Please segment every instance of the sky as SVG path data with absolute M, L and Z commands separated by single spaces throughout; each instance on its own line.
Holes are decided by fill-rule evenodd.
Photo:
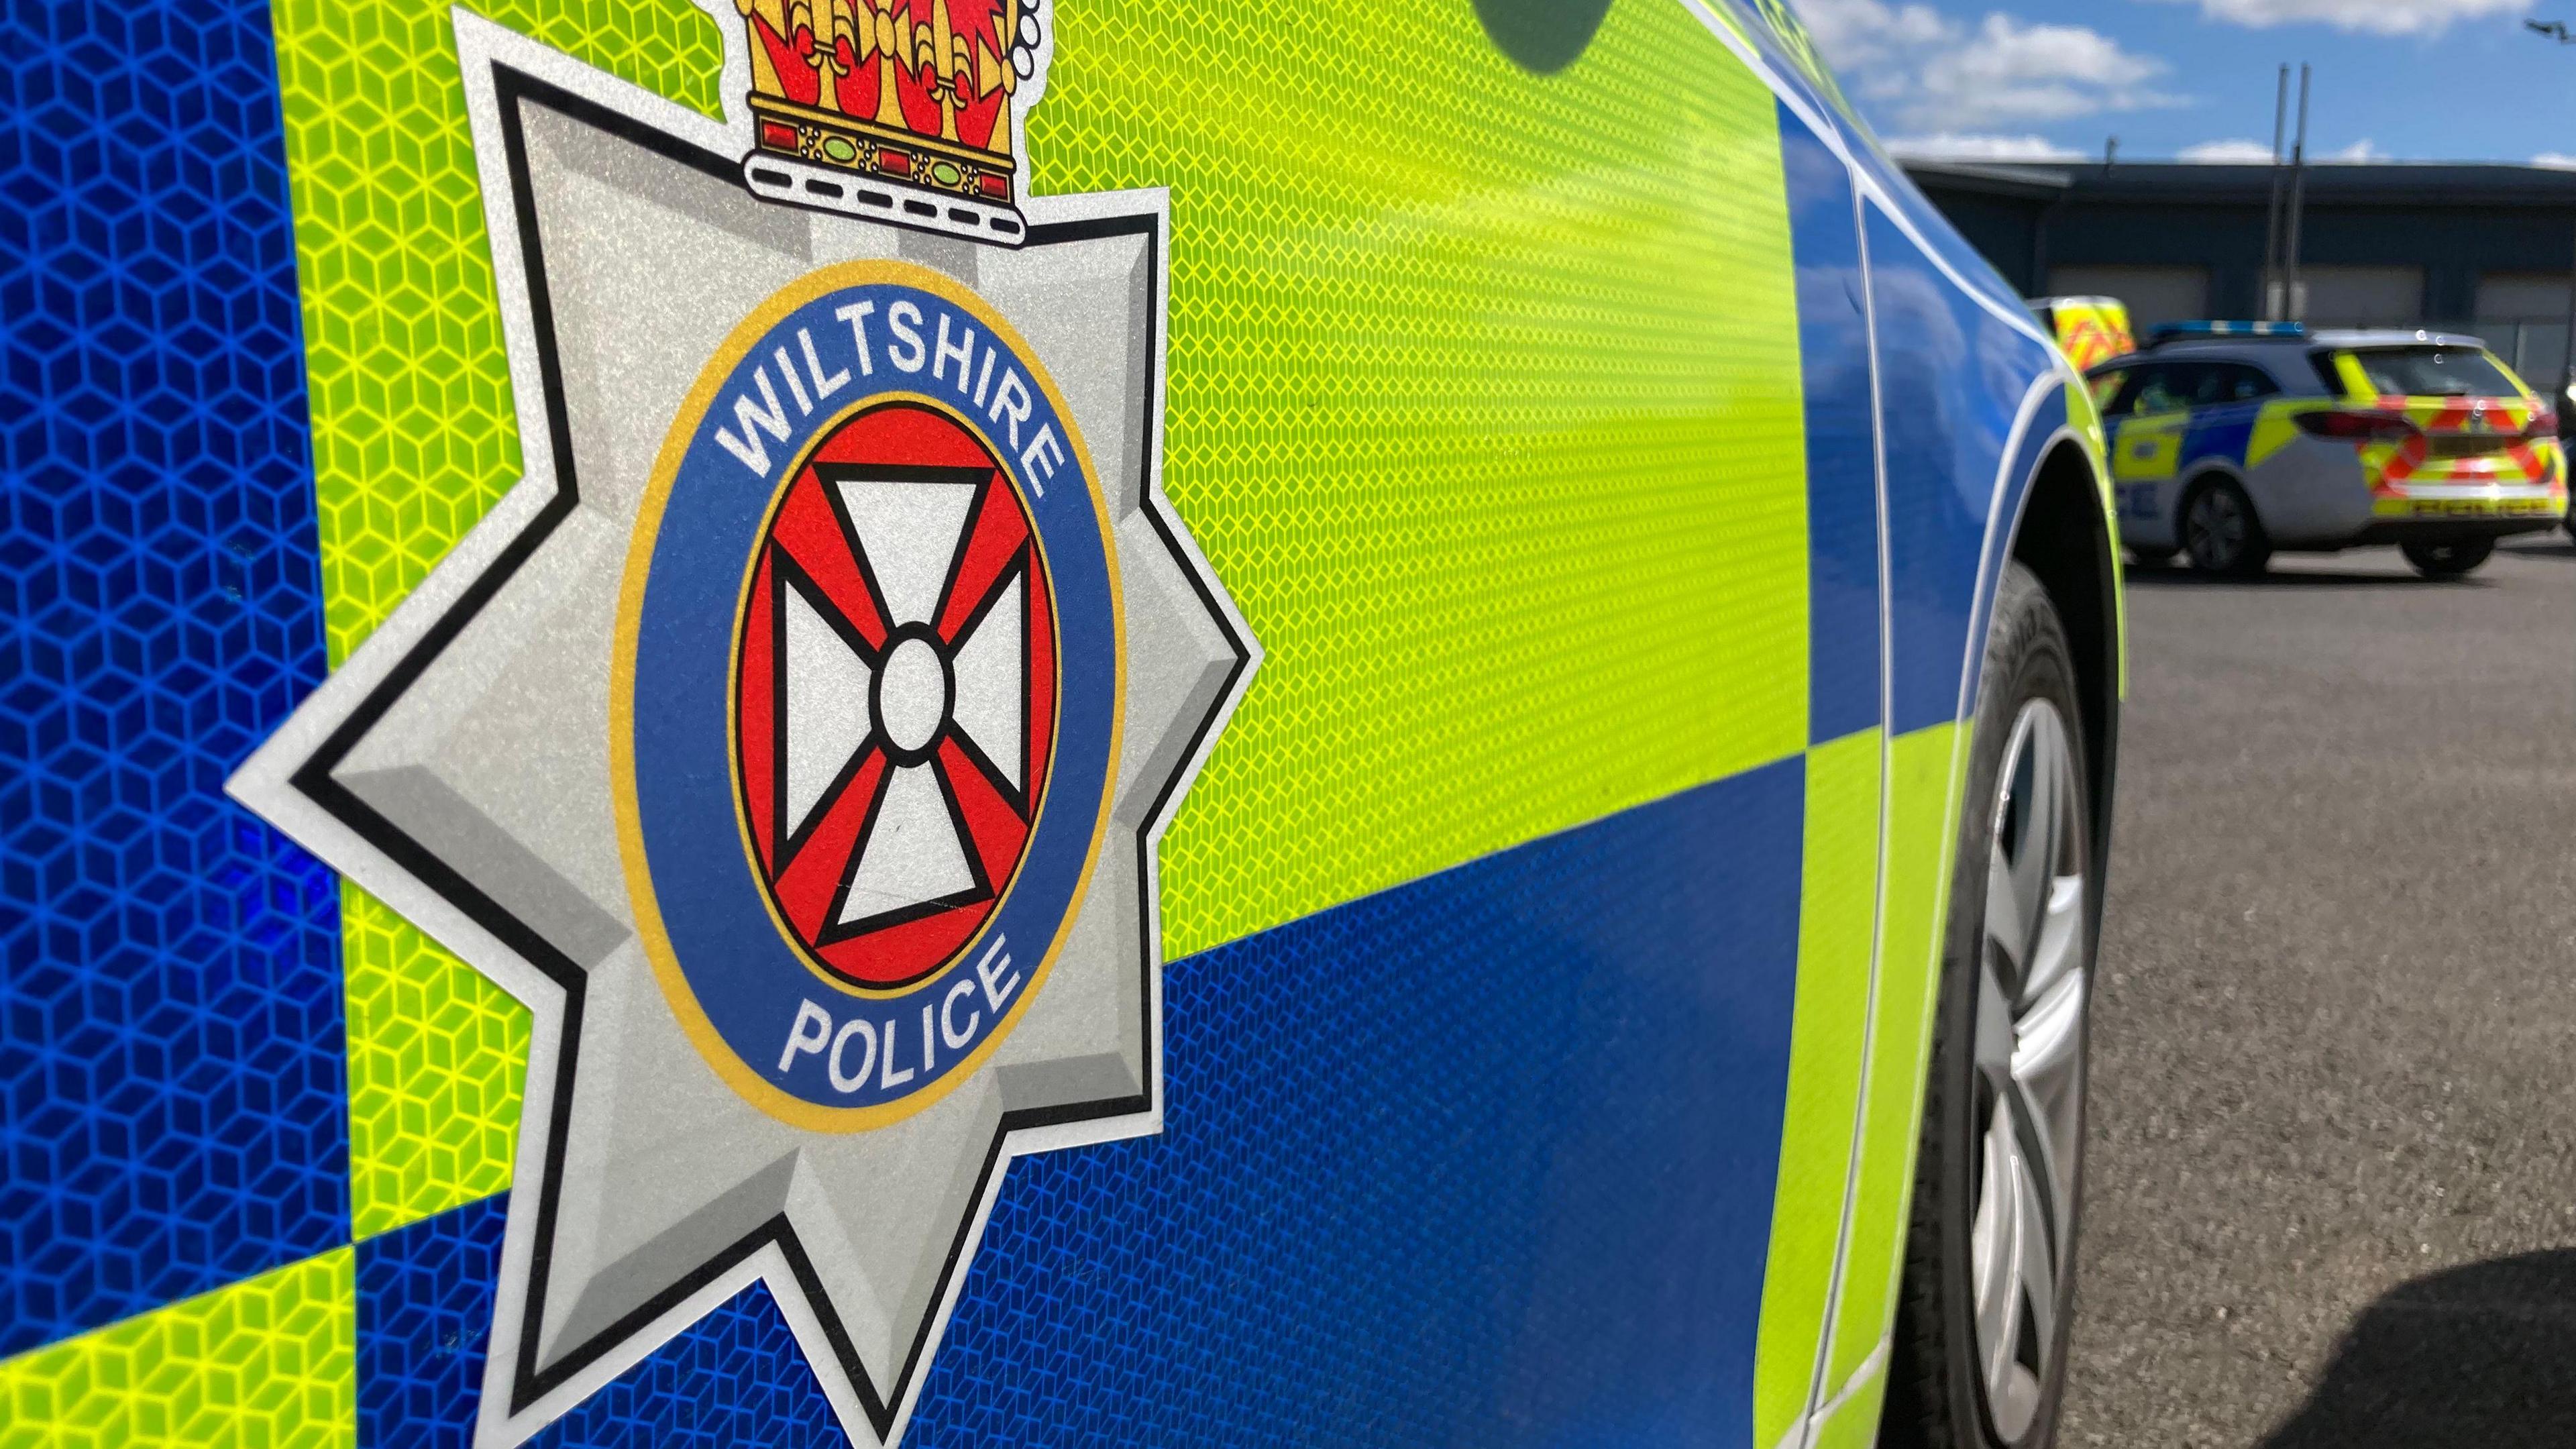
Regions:
M 2576 35 L 2576 0 L 1792 0 L 1875 129 L 1901 154 L 1990 159 L 2098 158 L 2113 135 L 2122 159 L 2265 160 L 2270 154 L 2278 65 L 2292 64 L 2294 126 L 2297 64 L 2313 66 L 2308 153 L 2318 160 L 2538 162 L 2576 167 L 2576 47 L 2530 31 L 2526 22 L 2563 23 Z

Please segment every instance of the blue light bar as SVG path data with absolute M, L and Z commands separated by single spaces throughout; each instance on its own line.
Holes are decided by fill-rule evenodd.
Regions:
M 2194 320 L 2160 324 L 2151 330 L 2151 345 L 2179 339 L 2237 337 L 2299 339 L 2308 336 L 2306 325 L 2293 321 L 2251 321 Z

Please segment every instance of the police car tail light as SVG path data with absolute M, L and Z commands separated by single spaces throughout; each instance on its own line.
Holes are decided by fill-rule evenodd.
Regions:
M 2297 414 L 2295 420 L 2303 430 L 2315 436 L 2353 441 L 2396 440 L 2416 435 L 2420 430 L 2405 414 L 2372 409 L 2340 409 Z
M 2522 432 L 2525 439 L 2537 439 L 2555 437 L 2559 426 L 2558 414 L 2554 411 L 2545 409 L 2535 413 Z

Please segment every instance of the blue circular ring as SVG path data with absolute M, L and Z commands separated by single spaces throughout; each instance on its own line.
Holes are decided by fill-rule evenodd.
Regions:
M 1044 375 L 980 309 L 920 286 L 877 282 L 834 289 L 799 305 L 751 341 L 714 389 L 674 470 L 635 609 L 631 762 L 635 824 L 670 955 L 709 1027 L 757 1078 L 816 1108 L 878 1108 L 923 1093 L 969 1063 L 1017 1013 L 1074 912 L 1102 827 L 1115 744 L 1121 643 L 1115 578 L 1095 479 Z M 756 879 L 733 779 L 731 706 L 738 613 L 774 495 L 792 480 L 809 450 L 840 421 L 870 404 L 907 396 L 941 407 L 981 434 L 1026 504 L 1056 597 L 1060 680 L 1053 760 L 1017 875 L 980 930 L 944 968 L 895 992 L 870 992 L 824 976 L 787 938 Z

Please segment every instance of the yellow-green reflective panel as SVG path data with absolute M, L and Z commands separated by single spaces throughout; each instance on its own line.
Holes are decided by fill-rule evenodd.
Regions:
M 1826 1383 L 1849 1380 L 1882 1339 L 1891 1321 L 1910 1200 L 1957 819 L 1956 799 L 1969 731 L 1959 723 L 1947 723 L 1897 736 L 1889 747 L 1886 870 L 1875 1017 L 1862 1122 L 1862 1148 Z
M 453 44 L 453 9 L 435 0 L 283 0 L 275 14 L 312 418 L 327 643 L 336 666 L 519 475 L 520 462 L 483 217 Z M 526 1010 L 362 891 L 343 889 L 351 1123 L 352 1220 L 360 1237 L 389 1229 L 508 1186 L 528 1028 Z M 669 97 L 715 115 L 722 38 L 709 17 L 684 0 L 506 0 L 478 11 Z
M 1886 1374 L 1883 1365 L 1872 1369 L 1866 1379 L 1852 1385 L 1826 1415 L 1813 1442 L 1813 1449 L 1871 1449 L 1877 1442 L 1886 1386 Z
M 1753 1443 L 1775 1445 L 1806 1411 L 1824 1328 L 1857 1114 L 1876 926 L 1883 732 L 1872 728 L 1811 748 L 1806 756 L 1804 843 L 1798 960 L 1787 1096 L 1756 1356 Z
M 1262 672 L 1164 843 L 1166 943 L 1183 954 L 1523 840 L 1795 752 L 1805 744 L 1806 636 L 1803 464 L 1795 307 L 1773 98 L 1684 7 L 1616 4 L 1582 58 L 1548 78 L 1521 72 L 1486 41 L 1465 5 L 1373 9 L 1364 31 L 1257 5 L 1186 3 L 1064 6 L 1046 95 L 1027 128 L 1038 191 L 1170 186 L 1173 216 L 1166 485 L 1267 650 Z
M 506 1188 L 510 1183 L 531 1019 L 525 1006 L 441 949 L 386 906 L 352 884 L 342 889 L 353 1231 L 362 1240 Z
M 343 1248 L 0 1362 L 0 1449 L 205 1449 L 332 1449 L 355 1443 L 354 1251 Z

